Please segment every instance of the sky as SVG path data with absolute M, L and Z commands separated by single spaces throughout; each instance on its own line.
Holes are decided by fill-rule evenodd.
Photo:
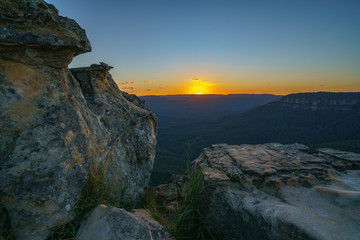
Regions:
M 92 52 L 77 56 L 69 67 L 81 67 L 100 62 L 104 62 L 114 67 L 111 73 L 121 90 L 139 95 L 196 94 L 272 93 L 282 95 L 299 92 L 333 91 L 340 92 L 349 92 L 360 91 L 360 0 L 216 0 L 104 0 L 100 1 L 88 0 L 47 0 L 59 9 L 60 15 L 74 19 L 85 29 L 93 48 Z

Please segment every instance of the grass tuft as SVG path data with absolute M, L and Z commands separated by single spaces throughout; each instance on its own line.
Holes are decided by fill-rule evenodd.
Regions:
M 10 223 L 10 219 L 8 215 L 8 213 L 6 209 L 3 205 L 0 204 L 0 221 L 1 219 L 0 226 L 0 240 L 13 240 L 15 239 L 14 232 L 11 227 Z
M 240 181 L 240 177 L 236 174 L 234 173 L 232 174 L 227 172 L 226 174 L 229 178 L 231 182 L 239 182 Z
M 169 213 L 166 208 L 166 203 L 158 199 L 152 194 L 147 191 L 148 197 L 146 197 L 147 207 L 150 211 L 153 217 L 162 224 L 166 226 L 166 230 L 178 240 L 185 240 L 189 239 L 194 240 L 214 240 L 221 239 L 215 229 L 209 225 L 207 220 L 201 213 L 201 208 L 204 198 L 206 195 L 202 172 L 198 169 L 185 185 L 185 194 L 183 199 L 179 201 L 179 206 L 175 213 Z
M 72 210 L 76 218 L 72 221 L 67 223 L 61 224 L 54 228 L 52 233 L 48 240 L 70 240 L 75 239 L 77 232 L 80 227 L 81 223 L 85 221 L 92 211 L 96 207 L 101 204 L 109 205 L 118 207 L 123 208 L 129 211 L 133 208 L 133 201 L 125 201 L 123 196 L 117 198 L 111 193 L 111 189 L 109 185 L 106 180 L 105 173 L 104 169 L 100 167 L 96 168 L 93 167 L 89 173 L 88 179 L 82 190 L 81 194 L 77 202 Z
M 198 239 L 205 240 L 211 239 L 213 240 L 218 239 L 217 234 L 213 227 L 209 226 L 206 219 L 201 213 L 201 208 L 203 200 L 206 195 L 202 172 L 198 169 L 193 175 L 187 184 L 185 188 L 185 195 L 183 200 L 180 204 L 179 208 L 174 218 L 173 223 L 170 227 L 169 230 L 173 235 L 176 239 L 183 240 L 189 239 L 200 240 Z
M 170 222 L 169 221 L 171 215 L 166 208 L 166 204 L 163 200 L 156 196 L 156 193 L 154 193 L 154 188 L 156 187 L 151 187 L 149 186 L 146 190 L 143 199 L 142 207 L 149 210 L 152 217 L 157 221 L 164 226 L 169 226 Z

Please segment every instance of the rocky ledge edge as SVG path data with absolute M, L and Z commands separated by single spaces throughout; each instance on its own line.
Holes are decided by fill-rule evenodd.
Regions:
M 167 207 L 168 212 L 173 212 L 185 198 L 194 179 L 200 174 L 203 185 L 202 197 L 198 208 L 201 213 L 201 219 L 211 226 L 224 239 L 239 239 L 256 240 L 261 239 L 282 240 L 293 239 L 300 240 L 311 239 L 322 240 L 359 239 L 360 233 L 360 171 L 360 154 L 325 148 L 313 150 L 301 144 L 294 144 L 284 145 L 276 143 L 255 145 L 238 145 L 216 144 L 204 149 L 199 157 L 192 164 L 187 174 L 182 176 L 173 175 L 168 184 L 151 187 L 152 194 Z

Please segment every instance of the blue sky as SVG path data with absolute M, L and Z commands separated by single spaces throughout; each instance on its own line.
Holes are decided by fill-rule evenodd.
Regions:
M 75 19 L 86 30 L 93 47 L 93 52 L 76 57 L 70 67 L 84 66 L 103 61 L 113 66 L 112 74 L 118 83 L 135 82 L 130 86 L 126 86 L 125 90 L 142 95 L 157 94 L 192 93 L 192 78 L 200 78 L 202 82 L 214 83 L 210 88 L 201 90 L 207 93 L 233 93 L 250 92 L 259 93 L 266 92 L 283 94 L 292 92 L 313 91 L 360 91 L 360 1 L 306 0 L 289 0 L 215 1 L 211 0 L 203 1 L 144 0 L 118 1 L 106 0 L 100 1 L 86 0 L 52 0 L 47 2 L 54 4 L 60 10 L 60 15 Z

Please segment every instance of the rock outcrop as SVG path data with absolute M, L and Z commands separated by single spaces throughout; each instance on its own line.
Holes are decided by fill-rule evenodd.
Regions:
M 77 240 L 115 240 L 119 239 L 126 240 L 134 239 L 139 240 L 169 240 L 173 239 L 165 232 L 163 227 L 149 216 L 149 215 L 145 210 L 139 211 L 135 211 L 135 213 L 130 213 L 122 209 L 101 205 L 95 209 L 90 216 L 82 225 L 76 237 Z
M 154 160 L 157 124 L 156 116 L 145 109 L 141 100 L 120 91 L 108 72 L 112 68 L 105 64 L 93 65 L 89 68 L 69 70 L 68 65 L 74 56 L 91 50 L 90 44 L 83 29 L 73 20 L 59 16 L 55 7 L 40 0 L 2 0 L 0 12 L 0 191 L 0 203 L 5 207 L 11 218 L 11 224 L 17 239 L 44 239 L 48 236 L 50 228 L 74 218 L 72 211 L 91 168 L 102 169 L 116 196 L 136 200 L 148 183 Z
M 204 198 L 201 208 L 204 216 L 215 229 L 223 233 L 226 239 L 237 239 L 256 240 L 260 239 L 283 240 L 291 239 L 296 240 L 314 239 L 319 240 L 345 239 L 352 240 L 359 239 L 360 233 L 360 163 L 360 154 L 339 151 L 331 149 L 325 149 L 311 150 L 306 146 L 299 144 L 284 145 L 274 143 L 259 145 L 244 145 L 236 146 L 220 144 L 204 149 L 202 153 L 193 163 L 188 175 L 178 183 L 179 199 L 190 177 L 198 171 L 202 174 L 207 194 Z M 169 196 L 175 191 L 170 191 Z M 161 195 L 159 188 L 157 193 Z
M 0 58 L 30 65 L 42 65 L 60 68 L 65 67 L 72 61 L 73 57 L 79 54 L 91 51 L 91 46 L 86 36 L 85 32 L 74 20 L 64 17 L 58 15 L 58 10 L 52 5 L 47 3 L 42 0 L 2 0 L 0 14 Z

